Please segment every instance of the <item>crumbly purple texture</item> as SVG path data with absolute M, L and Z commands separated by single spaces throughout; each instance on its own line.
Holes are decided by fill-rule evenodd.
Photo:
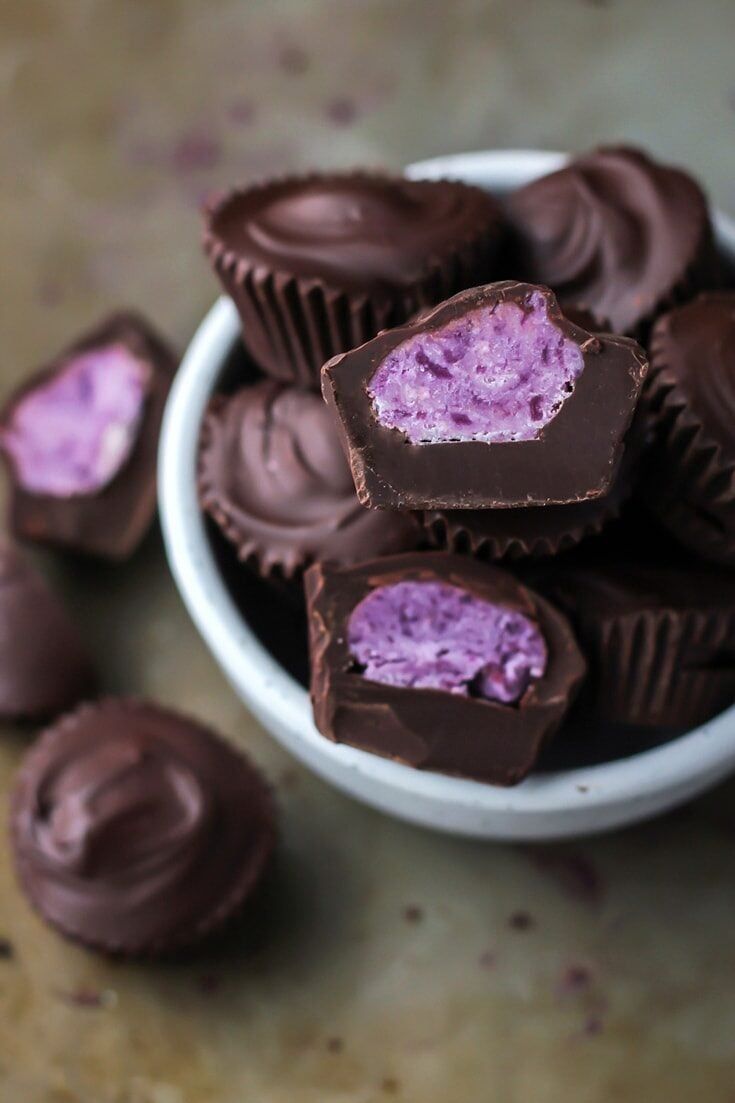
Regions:
M 415 334 L 392 351 L 379 366 L 367 387 L 377 419 L 384 426 L 402 431 L 413 444 L 476 440 L 491 443 L 533 440 L 552 419 L 572 392 L 585 363 L 579 346 L 567 337 L 549 320 L 543 295 L 531 293 L 524 308 L 511 301 L 478 308 L 436 330 Z
M 533 679 L 544 675 L 547 661 L 547 647 L 538 626 L 521 612 L 487 602 L 460 588 L 443 582 L 405 581 L 376 588 L 354 608 L 348 623 L 348 646 L 366 679 L 398 687 L 429 688 L 465 696 L 477 696 L 507 704 L 518 702 Z
M 123 345 L 118 343 L 77 354 L 57 374 L 22 397 L 13 410 L 10 420 L 2 435 L 2 446 L 11 458 L 17 482 L 28 492 L 63 497 L 93 493 L 103 488 L 115 477 L 129 457 L 136 440 L 144 406 L 149 368 Z

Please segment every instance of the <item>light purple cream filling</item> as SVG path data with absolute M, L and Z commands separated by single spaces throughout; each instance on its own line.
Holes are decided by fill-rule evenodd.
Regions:
M 377 587 L 354 608 L 348 623 L 348 648 L 366 679 L 395 687 L 428 688 L 465 696 L 474 696 L 509 704 L 520 700 L 532 679 L 543 676 L 547 662 L 547 647 L 538 626 L 522 613 L 481 599 L 458 587 L 439 582 L 408 581 Z
M 367 385 L 377 419 L 384 426 L 401 430 L 412 444 L 478 440 L 490 443 L 533 440 L 561 409 L 583 369 L 583 355 L 576 343 L 565 337 L 548 318 L 545 300 L 539 292 L 530 294 L 524 309 L 510 301 L 476 309 L 434 331 L 419 333 L 400 344 L 383 361 Z
M 145 402 L 149 367 L 121 344 L 113 344 L 75 355 L 60 372 L 24 396 L 15 407 L 9 423 L 2 433 L 2 446 L 11 458 L 17 482 L 29 492 L 64 497 L 97 492 L 112 480 L 129 457 L 136 440 Z

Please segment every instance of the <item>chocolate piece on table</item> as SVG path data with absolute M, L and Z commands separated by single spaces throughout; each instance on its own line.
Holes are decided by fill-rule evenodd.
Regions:
M 465 509 L 522 507 L 584 501 L 606 495 L 614 481 L 647 367 L 644 352 L 629 338 L 606 335 L 593 336 L 563 318 L 552 292 L 545 288 L 508 281 L 463 291 L 423 316 L 419 322 L 382 333 L 361 347 L 335 358 L 322 371 L 324 396 L 337 415 L 359 497 L 364 504 L 378 508 Z
M 563 307 L 581 307 L 610 322 L 613 331 L 641 336 L 659 312 L 711 282 L 717 268 L 707 199 L 697 182 L 684 171 L 655 162 L 640 150 L 626 147 L 605 147 L 574 159 L 568 166 L 519 188 L 508 199 L 506 209 L 516 240 L 515 274 L 532 282 L 548 285 L 555 291 Z
M 651 334 L 651 372 L 646 389 L 646 401 L 657 424 L 657 443 L 649 464 L 644 499 L 659 519 L 683 544 L 707 558 L 735 567 L 735 292 L 707 293 L 659 318 Z
M 502 231 L 502 217 L 497 202 L 483 190 L 455 181 L 419 181 L 364 172 L 351 172 L 283 178 L 234 190 L 214 203 L 206 215 L 205 249 L 226 293 L 233 299 L 243 321 L 243 341 L 264 372 L 278 379 L 318 387 L 321 364 L 334 355 L 364 342 L 381 330 L 403 321 L 419 308 L 491 278 Z
M 133 701 L 108 699 L 68 714 L 42 735 L 25 757 L 12 794 L 11 835 L 17 873 L 24 891 L 39 914 L 64 935 L 105 952 L 130 956 L 155 956 L 183 949 L 216 932 L 242 908 L 261 878 L 274 846 L 274 811 L 269 788 L 249 761 L 200 724 L 157 706 Z
M 54 715 L 93 691 L 96 679 L 91 662 L 73 622 L 43 579 L 22 556 L 20 552 L 5 542 L 0 542 L 0 716 L 12 719 L 26 719 Z
M 552 563 L 533 574 L 534 584 L 569 616 L 589 665 L 588 677 L 579 700 L 579 713 L 586 718 L 609 724 L 671 730 L 690 728 L 705 721 L 735 702 L 735 576 L 691 562 L 677 566 L 658 563 L 642 564 L 619 561 L 566 567 Z
M 199 457 L 199 494 L 201 503 L 236 549 L 241 559 L 254 562 L 265 576 L 277 571 L 289 578 L 314 559 L 327 558 L 342 563 L 414 548 L 421 534 L 419 521 L 412 514 L 370 511 L 359 503 L 331 414 L 318 394 L 270 381 L 262 381 L 228 396 L 217 396 L 204 420 Z
M 567 620 L 544 600 L 499 569 L 464 558 L 434 552 L 395 556 L 343 568 L 318 563 L 306 573 L 305 583 L 310 622 L 311 690 L 316 726 L 328 738 L 417 767 L 507 785 L 518 783 L 533 767 L 543 745 L 559 726 L 584 676 L 584 663 Z
M 0 445 L 12 479 L 11 526 L 18 537 L 108 559 L 123 559 L 131 555 L 150 527 L 156 508 L 156 464 L 158 437 L 164 406 L 178 361 L 170 349 L 142 318 L 133 313 L 118 313 L 107 318 L 22 386 L 0 410 Z

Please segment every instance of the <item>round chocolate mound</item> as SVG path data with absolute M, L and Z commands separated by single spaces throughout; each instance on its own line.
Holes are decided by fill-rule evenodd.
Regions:
M 25 758 L 12 795 L 11 828 L 16 867 L 22 887 L 38 912 L 64 935 L 108 953 L 145 956 L 177 951 L 211 934 L 238 911 L 261 877 L 274 846 L 274 811 L 268 786 L 249 762 L 203 726 L 170 711 L 142 702 L 108 699 L 69 714 L 44 733 Z
M 684 171 L 656 163 L 638 149 L 609 146 L 579 157 L 564 168 L 520 188 L 509 197 L 507 212 L 516 236 L 518 277 L 552 287 L 562 304 L 583 308 L 599 318 L 607 319 L 615 332 L 639 335 L 658 311 L 682 295 L 697 289 L 711 273 L 714 255 L 707 200 L 698 184 Z
M 708 293 L 658 319 L 651 336 L 651 375 L 646 397 L 658 427 L 658 442 L 649 469 L 645 495 L 649 507 L 683 544 L 716 561 L 735 566 L 735 373 L 735 292 Z
M 72 705 L 92 691 L 95 681 L 92 665 L 74 624 L 41 577 L 12 546 L 0 542 L 0 716 L 18 719 L 53 715 Z
M 363 172 L 285 178 L 235 190 L 216 202 L 207 213 L 205 248 L 226 292 L 233 298 L 243 320 L 243 342 L 264 371 L 277 378 L 318 386 L 320 366 L 333 355 L 362 343 L 380 330 L 406 319 L 417 309 L 490 278 L 501 235 L 502 218 L 497 202 L 481 189 L 456 181 L 420 181 Z
M 266 380 L 215 400 L 204 422 L 199 461 L 199 490 L 201 504 L 236 548 L 241 559 L 255 561 L 265 576 L 278 571 L 289 577 L 315 559 L 329 558 L 341 563 L 352 563 L 366 555 L 377 556 L 415 547 L 419 537 L 419 523 L 412 515 L 386 511 L 372 511 L 361 506 L 329 411 L 319 395 Z

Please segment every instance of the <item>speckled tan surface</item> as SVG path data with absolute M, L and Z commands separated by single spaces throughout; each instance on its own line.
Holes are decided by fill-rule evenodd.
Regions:
M 733 782 L 663 821 L 606 839 L 540 851 L 463 843 L 395 824 L 333 793 L 289 761 L 243 711 L 198 640 L 176 596 L 156 536 L 125 569 L 86 568 L 40 558 L 76 610 L 100 656 L 106 688 L 152 694 L 209 720 L 247 746 L 277 784 L 284 815 L 280 862 L 258 918 L 220 950 L 186 966 L 112 966 L 65 944 L 41 926 L 15 889 L 4 841 L 0 847 L 0 948 L 0 1103 L 367 1103 L 392 1099 L 423 1103 L 692 1103 L 730 1103 L 735 1097 L 735 823 Z M 699 169 L 718 201 L 735 209 L 735 8 L 730 1 L 453 0 L 417 0 L 0 0 L 0 315 L 4 388 L 109 306 L 141 305 L 183 346 L 216 291 L 198 250 L 197 200 L 232 180 L 293 166 L 403 161 L 448 150 L 498 145 L 578 146 L 626 136 Z M 0 744 L 2 801 L 28 734 L 6 731 Z

